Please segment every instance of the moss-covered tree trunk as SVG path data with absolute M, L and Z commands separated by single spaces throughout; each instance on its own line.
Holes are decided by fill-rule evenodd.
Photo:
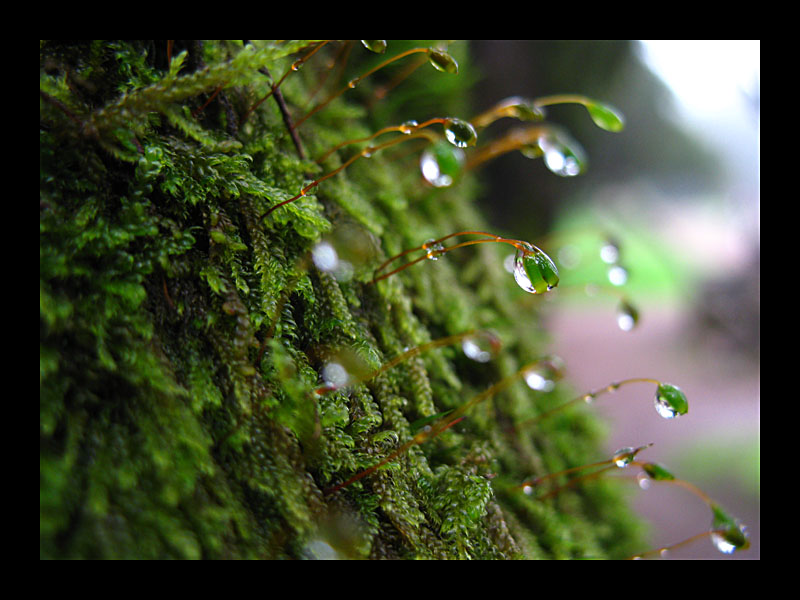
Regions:
M 412 139 L 362 158 L 263 219 L 264 212 L 354 156 L 365 144 L 345 146 L 318 163 L 314 159 L 342 141 L 365 137 L 386 126 L 444 116 L 470 118 L 467 44 L 452 44 L 460 74 L 441 73 L 424 64 L 378 101 L 376 93 L 421 55 L 411 56 L 359 83 L 290 133 L 288 125 L 354 77 L 414 44 L 391 43 L 385 55 L 372 54 L 360 44 L 329 43 L 285 79 L 277 94 L 250 110 L 292 64 L 315 48 L 311 42 L 207 42 L 177 41 L 40 42 L 40 558 L 555 558 L 620 557 L 642 549 L 619 488 L 606 481 L 569 489 L 544 502 L 521 492 L 518 484 L 526 478 L 597 460 L 601 427 L 586 413 L 568 412 L 528 429 L 513 426 L 571 397 L 567 384 L 546 395 L 517 382 L 468 411 L 464 420 L 345 488 L 329 490 L 374 464 L 417 433 L 419 420 L 456 408 L 548 351 L 537 313 L 542 298 L 524 293 L 502 266 L 509 249 L 501 244 L 480 244 L 416 266 L 372 284 L 374 268 L 393 254 L 456 231 L 487 229 L 473 202 L 481 191 L 475 177 L 466 174 L 449 187 L 433 188 L 420 177 L 419 157 L 427 138 Z M 485 364 L 472 361 L 456 345 L 430 349 L 362 382 L 358 376 L 376 369 L 407 348 L 477 328 L 493 330 L 503 342 L 501 353 Z M 325 271 L 310 261 L 310 252 L 324 236 L 352 262 L 350 271 Z M 354 384 L 322 394 L 324 368 L 335 360 L 349 365 Z

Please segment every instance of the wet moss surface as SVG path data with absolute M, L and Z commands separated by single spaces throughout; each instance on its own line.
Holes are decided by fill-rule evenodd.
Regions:
M 435 117 L 469 118 L 469 45 L 452 44 L 459 75 L 421 68 L 376 104 L 373 94 L 393 76 L 364 80 L 297 128 L 299 148 L 290 134 L 279 103 L 269 97 L 242 122 L 242 117 L 313 43 L 177 41 L 40 42 L 40 558 L 479 558 L 615 558 L 640 550 L 640 525 L 629 513 L 619 486 L 606 480 L 571 489 L 543 503 L 520 492 L 519 483 L 526 478 L 596 460 L 603 429 L 591 415 L 570 411 L 527 430 L 512 427 L 570 397 L 568 384 L 544 395 L 518 382 L 467 412 L 466 419 L 335 494 L 324 492 L 376 463 L 414 435 L 413 423 L 461 405 L 548 350 L 539 315 L 539 299 L 522 291 L 502 266 L 507 250 L 487 243 L 424 262 L 377 283 L 371 283 L 374 266 L 394 254 L 455 231 L 486 228 L 473 200 L 485 191 L 471 174 L 442 189 L 429 186 L 419 175 L 420 140 L 411 140 L 357 161 L 304 196 L 261 218 L 270 207 L 296 195 L 305 185 L 340 166 L 364 146 L 343 147 L 318 165 L 313 159 L 340 142 L 367 136 L 387 125 Z M 492 328 L 503 342 L 502 351 L 489 363 L 474 363 L 455 345 L 419 354 L 370 380 L 320 395 L 323 366 L 346 350 L 373 370 L 410 347 L 476 328 Z M 345 62 L 341 44 L 329 44 L 280 85 L 282 101 L 296 120 L 346 80 L 383 60 L 356 42 Z M 350 276 L 338 277 L 314 267 L 308 255 L 321 237 L 346 227 L 353 245 L 366 247 Z M 386 55 L 415 46 L 392 42 Z

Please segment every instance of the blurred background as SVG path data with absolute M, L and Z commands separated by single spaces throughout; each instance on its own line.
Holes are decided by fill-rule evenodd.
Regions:
M 557 292 L 543 297 L 552 350 L 566 360 L 569 383 L 582 393 L 628 377 L 650 377 L 681 386 L 690 401 L 689 414 L 671 421 L 663 421 L 652 407 L 654 386 L 634 383 L 600 399 L 591 407 L 608 422 L 608 454 L 621 447 L 655 443 L 639 458 L 663 464 L 677 476 L 696 484 L 747 527 L 752 546 L 729 559 L 760 559 L 760 258 L 759 187 L 760 41 L 477 41 L 468 42 L 479 76 L 474 86 L 476 114 L 509 96 L 535 97 L 565 93 L 581 94 L 613 105 L 626 117 L 626 129 L 616 134 L 595 127 L 582 106 L 549 106 L 547 120 L 563 125 L 586 150 L 590 166 L 584 176 L 564 178 L 549 173 L 542 160 L 531 160 L 518 153 L 507 154 L 481 167 L 483 209 L 496 231 L 537 243 L 557 261 L 562 278 Z M 651 525 L 652 548 L 673 544 L 709 528 L 712 516 L 703 501 L 683 489 L 662 483 L 643 490 L 631 479 L 631 504 Z M 666 559 L 725 559 L 706 538 L 667 554 Z M 635 328 L 622 330 L 616 317 L 623 298 L 640 312 Z M 484 133 L 494 138 L 519 123 L 505 118 Z M 612 240 L 619 253 L 609 264 L 601 258 L 600 249 Z

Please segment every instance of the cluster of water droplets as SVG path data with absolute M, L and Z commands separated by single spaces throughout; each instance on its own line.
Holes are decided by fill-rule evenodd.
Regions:
M 444 245 L 434 239 L 430 239 L 422 245 L 422 249 L 426 251 L 426 258 L 429 260 L 436 261 L 444 252 Z

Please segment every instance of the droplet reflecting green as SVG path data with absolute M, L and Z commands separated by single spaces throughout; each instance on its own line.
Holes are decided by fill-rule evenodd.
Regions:
M 441 140 L 428 147 L 422 154 L 420 160 L 420 169 L 425 180 L 435 187 L 449 187 L 461 175 L 465 161 L 465 156 L 462 150 L 443 140 Z
M 586 107 L 592 119 L 597 126 L 605 130 L 612 132 L 618 132 L 624 129 L 624 120 L 621 114 L 609 105 L 593 101 L 585 106 Z
M 513 96 L 504 100 L 495 107 L 495 111 L 518 119 L 522 121 L 541 121 L 546 117 L 543 108 L 536 106 L 532 100 L 517 96 Z
M 667 419 L 675 418 L 688 412 L 688 402 L 684 393 L 681 389 L 674 385 L 666 383 L 660 383 L 656 391 L 655 400 L 655 407 L 660 416 Z
M 746 529 L 738 520 L 731 517 L 717 504 L 713 504 L 711 507 L 713 515 L 711 528 L 715 532 L 711 534 L 711 541 L 719 551 L 726 554 L 731 554 L 737 550 L 745 549 L 749 547 L 749 541 L 745 532 Z
M 475 145 L 477 141 L 477 134 L 473 126 L 466 121 L 456 118 L 448 118 L 444 126 L 445 134 L 448 141 L 457 147 L 462 148 Z
M 448 53 L 442 50 L 434 48 L 429 48 L 427 54 L 429 61 L 437 70 L 453 74 L 458 74 L 458 64 Z
M 387 46 L 386 40 L 361 40 L 362 45 L 369 50 L 376 53 L 381 54 L 385 53 Z
M 514 266 L 514 276 L 517 283 L 522 289 L 530 293 L 544 293 L 556 287 L 559 282 L 558 270 L 552 259 L 537 247 L 527 244 L 525 248 L 518 248 Z
M 544 161 L 547 168 L 557 175 L 564 177 L 576 176 L 586 171 L 586 161 L 584 149 L 574 140 L 563 132 L 550 131 L 539 138 L 538 144 L 544 156 Z
M 612 460 L 618 468 L 623 468 L 628 466 L 634 460 L 637 450 L 632 447 L 625 447 L 616 451 L 612 456 Z

